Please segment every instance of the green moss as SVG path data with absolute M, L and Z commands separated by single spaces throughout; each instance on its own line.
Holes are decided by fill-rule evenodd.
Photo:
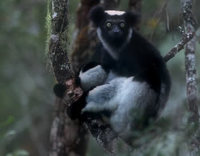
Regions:
M 46 54 L 48 53 L 49 45 L 50 38 L 51 32 L 51 14 L 50 10 L 51 6 L 50 0 L 47 0 L 47 10 L 46 21 L 46 25 L 45 26 L 47 31 L 46 46 L 45 50 Z

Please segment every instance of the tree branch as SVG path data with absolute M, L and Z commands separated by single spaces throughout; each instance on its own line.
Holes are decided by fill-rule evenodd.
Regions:
M 184 34 L 180 42 L 175 45 L 164 57 L 165 62 L 167 62 L 174 57 L 175 57 L 175 55 L 181 51 L 183 48 L 184 50 L 184 46 L 194 37 L 195 33 L 187 33 L 189 34 Z

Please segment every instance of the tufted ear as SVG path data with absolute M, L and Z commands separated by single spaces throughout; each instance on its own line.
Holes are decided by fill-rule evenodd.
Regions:
M 105 17 L 106 15 L 104 10 L 103 7 L 99 6 L 95 6 L 97 7 L 92 8 L 89 14 L 89 17 L 91 21 L 96 25 L 94 26 L 99 26 L 99 25 Z
M 140 15 L 138 13 L 130 11 L 127 11 L 124 16 L 125 16 L 125 20 L 131 25 L 134 26 L 139 23 L 140 19 Z

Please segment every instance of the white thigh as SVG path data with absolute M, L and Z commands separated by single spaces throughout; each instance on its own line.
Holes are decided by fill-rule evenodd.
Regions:
M 119 133 L 122 137 L 126 137 L 123 135 L 131 135 L 128 133 L 131 133 L 131 129 L 134 125 L 135 119 L 139 117 L 140 115 L 142 118 L 145 109 L 147 106 L 155 104 L 156 102 L 157 95 L 156 94 L 150 87 L 146 82 L 142 82 L 134 81 L 132 77 L 130 77 L 125 80 L 120 86 L 116 95 L 117 96 L 118 106 L 116 110 L 110 120 L 111 124 L 111 125 L 115 131 Z
M 110 82 L 103 85 L 98 86 L 96 87 L 92 90 L 89 93 L 86 101 L 87 103 L 86 107 L 82 110 L 85 111 L 90 111 L 95 112 L 102 111 L 104 110 L 113 112 L 117 108 L 118 104 L 118 101 L 116 101 L 117 97 L 116 95 L 117 95 L 119 88 L 121 84 L 126 78 L 117 78 L 114 80 L 110 81 Z

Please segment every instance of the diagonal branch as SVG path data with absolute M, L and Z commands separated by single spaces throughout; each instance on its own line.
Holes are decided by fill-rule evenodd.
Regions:
M 195 33 L 187 33 L 189 34 L 184 34 L 180 42 L 175 45 L 164 57 L 165 62 L 167 62 L 174 57 L 175 57 L 175 55 L 181 51 L 182 50 L 183 50 L 185 45 L 194 37 Z

